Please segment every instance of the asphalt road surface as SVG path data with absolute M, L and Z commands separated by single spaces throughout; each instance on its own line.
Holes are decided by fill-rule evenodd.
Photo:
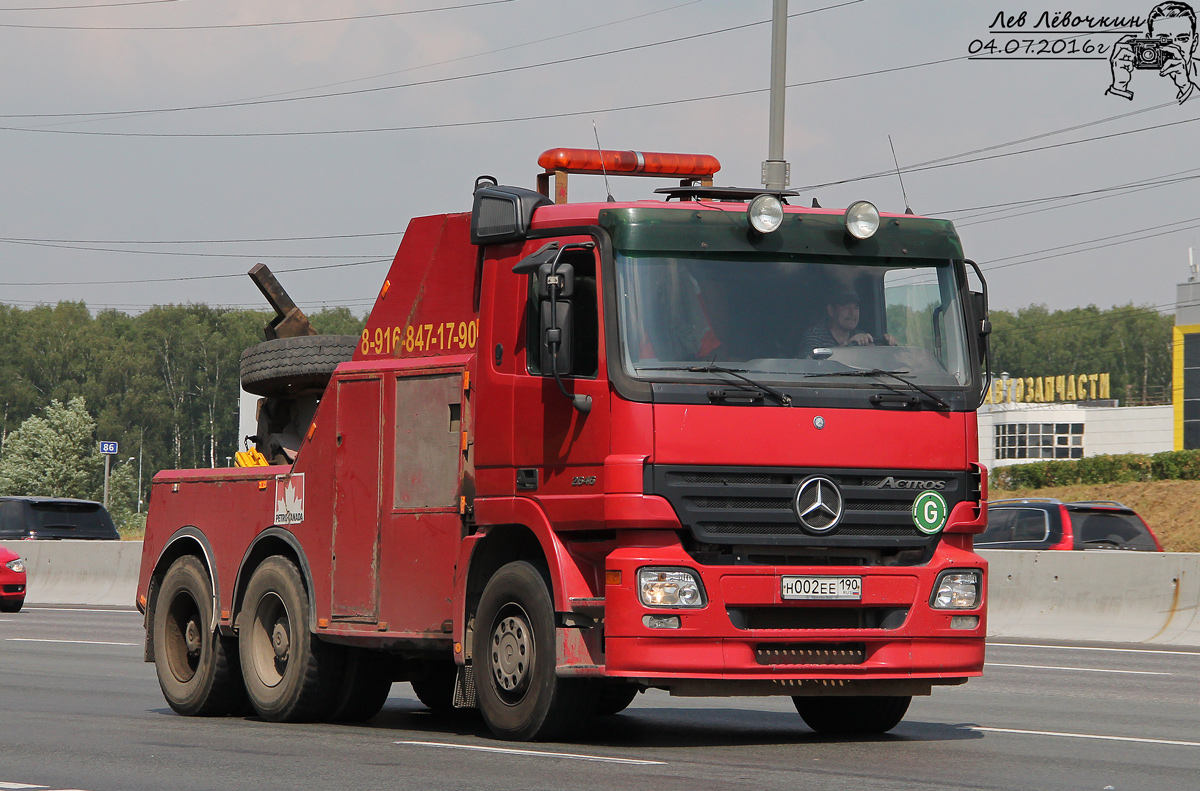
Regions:
M 367 725 L 279 725 L 251 718 L 187 719 L 170 712 L 158 689 L 152 665 L 141 662 L 141 618 L 135 611 L 30 607 L 15 615 L 0 615 L 0 788 L 96 791 L 221 791 L 225 789 L 571 789 L 757 789 L 914 791 L 928 789 L 1200 791 L 1200 651 L 1136 646 L 991 644 L 985 677 L 914 701 L 905 720 L 891 735 L 862 739 L 819 738 L 804 726 L 787 698 L 687 699 L 650 691 L 621 715 L 598 721 L 587 740 L 569 744 L 514 744 L 492 740 L 477 713 L 432 716 L 418 703 L 407 684 L 396 683 L 384 711 Z

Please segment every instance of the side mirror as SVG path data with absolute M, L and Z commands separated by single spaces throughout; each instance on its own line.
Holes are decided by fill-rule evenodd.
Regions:
M 569 299 L 573 294 L 574 270 L 572 265 L 564 263 L 545 263 L 538 268 L 536 286 L 540 309 L 541 332 L 540 367 L 544 373 L 555 373 L 568 376 L 572 371 L 573 325 L 572 306 Z
M 974 328 L 978 335 L 981 349 L 981 358 L 986 357 L 989 344 L 989 339 L 992 329 L 988 315 L 987 298 L 985 293 L 979 292 L 970 292 L 970 299 L 971 313 L 974 324 Z
M 541 334 L 542 342 L 540 352 L 540 368 L 543 373 L 556 373 L 561 376 L 572 374 L 572 360 L 571 353 L 573 337 L 573 320 L 571 303 L 566 301 L 542 301 L 540 305 L 541 313 Z M 553 318 L 551 313 L 552 307 L 555 312 Z

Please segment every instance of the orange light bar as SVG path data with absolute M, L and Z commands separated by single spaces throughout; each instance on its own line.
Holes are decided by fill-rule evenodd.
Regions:
M 703 154 L 688 154 L 560 148 L 545 151 L 538 159 L 538 164 L 548 172 L 561 171 L 572 173 L 599 173 L 604 172 L 627 175 L 668 176 L 701 178 L 711 176 L 722 168 L 719 161 L 714 156 Z

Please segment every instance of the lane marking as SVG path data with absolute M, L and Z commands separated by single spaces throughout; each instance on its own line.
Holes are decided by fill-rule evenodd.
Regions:
M 22 789 L 42 789 L 47 788 L 47 786 L 39 785 L 32 785 L 10 782 L 0 782 L 0 789 L 10 789 L 16 791 Z
M 1166 672 L 1090 668 L 1072 667 L 1046 666 L 986 662 L 985 667 L 995 667 L 1018 668 L 1051 670 L 1127 674 L 1169 676 L 1174 674 Z
M 1100 651 L 1113 652 L 1187 656 L 1200 658 L 1200 651 L 1174 651 L 1151 649 L 1138 649 L 1116 648 L 1084 646 L 1063 646 L 1036 644 L 988 643 L 989 648 L 1009 647 L 1014 648 L 1033 648 L 1059 650 Z
M 666 765 L 666 762 L 650 760 L 621 758 L 569 753 L 525 750 L 461 744 L 418 741 L 396 741 L 395 744 L 475 751 L 535 757 L 561 758 L 597 762 L 637 765 Z
M 969 729 L 982 732 L 1004 733 L 1022 735 L 1050 736 L 1098 740 L 1168 745 L 1177 746 L 1200 747 L 1200 742 L 1132 737 L 1111 736 L 1103 735 L 1045 731 L 1039 731 L 969 726 Z
M 35 638 L 4 638 L 8 641 L 23 642 L 52 643 L 90 645 L 132 646 L 137 646 L 142 644 L 138 643 L 98 641 L 72 640 Z

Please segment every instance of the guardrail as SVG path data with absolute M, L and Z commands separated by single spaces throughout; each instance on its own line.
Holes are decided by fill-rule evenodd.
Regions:
M 1186 645 L 1200 646 L 1200 554 L 1120 551 L 1045 551 L 989 550 L 980 552 L 989 562 L 989 589 L 988 634 L 994 636 L 1026 638 Z
M 19 540 L 0 543 L 24 558 L 27 570 L 27 604 L 61 604 L 134 606 L 142 549 L 142 541 L 48 540 Z
M 992 550 L 979 552 L 989 563 L 988 636 L 1015 638 L 1166 644 L 1200 646 L 1200 554 L 1097 551 L 1088 552 Z M 134 541 L 63 541 L 0 542 L 25 558 L 28 570 L 28 604 L 134 605 L 142 544 Z

